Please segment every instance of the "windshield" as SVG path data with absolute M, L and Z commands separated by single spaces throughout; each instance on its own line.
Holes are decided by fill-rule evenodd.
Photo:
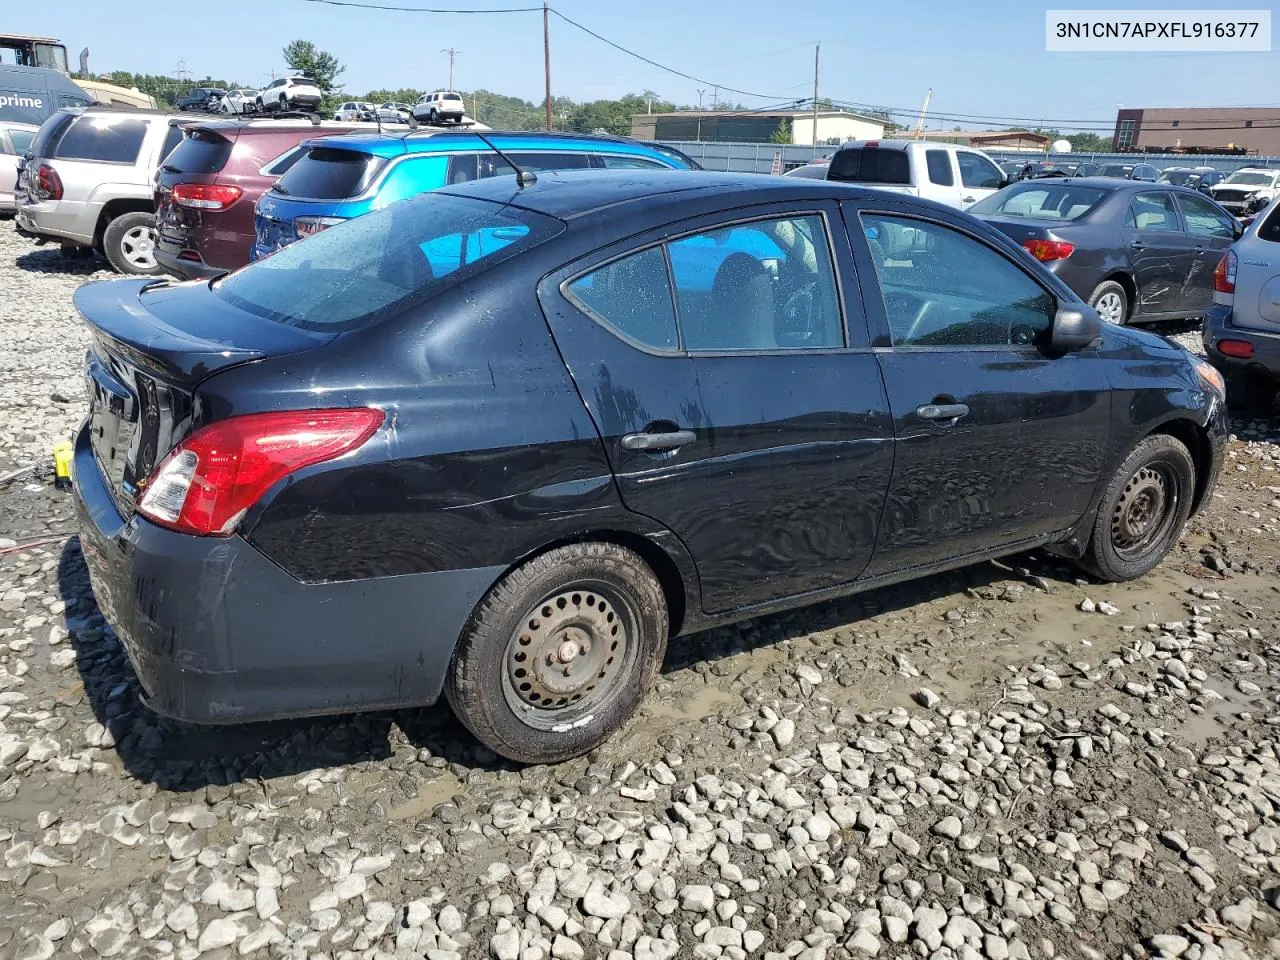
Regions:
M 240 309 L 291 326 L 335 333 L 370 325 L 427 300 L 462 281 L 470 279 L 558 234 L 565 227 L 561 221 L 507 205 L 431 192 L 335 226 L 231 274 L 211 286 L 216 295 Z
M 1040 220 L 1075 221 L 1086 215 L 1100 203 L 1108 191 L 1095 188 L 1062 184 L 1049 184 L 1038 180 L 1035 184 L 1016 185 L 989 196 L 968 208 L 968 212 L 976 216 L 989 215 Z
M 309 199 L 335 200 L 356 197 L 366 189 L 387 162 L 383 159 L 361 152 L 331 148 L 317 147 L 309 150 L 306 155 L 296 162 L 272 189 L 279 194 Z
M 1270 186 L 1274 179 L 1274 175 L 1262 173 L 1254 173 L 1238 172 L 1230 175 L 1224 182 L 1226 184 L 1236 184 L 1249 185 Z
M 1189 170 L 1166 170 L 1160 177 L 1158 182 L 1177 185 L 1181 185 L 1199 180 L 1199 174 Z
M 1102 168 L 1102 175 L 1112 177 L 1127 177 L 1133 168 L 1120 165 L 1109 165 Z

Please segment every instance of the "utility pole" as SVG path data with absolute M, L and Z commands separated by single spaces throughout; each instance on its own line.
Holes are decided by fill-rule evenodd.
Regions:
M 713 111 L 718 109 L 719 100 L 718 95 L 718 85 L 714 85 L 712 108 Z
M 702 102 L 705 89 L 698 89 L 697 92 L 699 96 L 698 105 L 697 129 L 696 140 L 700 143 L 701 135 L 702 109 Z
M 455 58 L 459 52 L 452 48 L 447 48 L 440 51 L 445 54 L 448 54 L 450 63 L 449 74 L 449 81 L 448 90 L 453 92 L 454 88 Z
M 815 44 L 815 69 L 814 82 L 812 131 L 813 157 L 816 157 L 818 144 L 818 118 L 819 106 L 818 102 L 819 88 L 819 64 L 820 44 Z
M 544 61 L 545 83 L 545 109 L 546 127 L 548 131 L 552 130 L 551 74 L 550 68 L 549 29 L 549 8 L 547 0 L 544 0 L 543 11 L 544 33 Z

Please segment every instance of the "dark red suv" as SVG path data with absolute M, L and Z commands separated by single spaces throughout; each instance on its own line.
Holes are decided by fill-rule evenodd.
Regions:
M 156 259 L 165 270 L 183 279 L 205 278 L 246 265 L 254 238 L 254 207 L 257 200 L 302 154 L 299 143 L 322 135 L 352 132 L 356 125 L 333 123 L 316 124 L 307 120 L 218 120 L 187 125 L 187 135 L 158 169 L 155 194 L 157 236 Z

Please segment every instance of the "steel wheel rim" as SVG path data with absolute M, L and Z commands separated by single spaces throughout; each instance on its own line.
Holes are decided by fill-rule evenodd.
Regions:
M 529 726 L 551 732 L 565 732 L 592 720 L 620 694 L 637 658 L 639 619 L 630 601 L 611 585 L 595 580 L 582 580 L 550 592 L 528 610 L 510 636 L 505 650 L 502 671 L 503 693 L 509 707 Z
M 120 247 L 126 261 L 135 266 L 146 269 L 154 267 L 156 263 L 154 252 L 155 240 L 155 233 L 152 227 L 138 226 L 128 230 L 122 235 Z
M 1111 526 L 1112 545 L 1119 556 L 1128 561 L 1142 559 L 1147 552 L 1167 536 L 1174 523 L 1181 494 L 1179 477 L 1169 465 L 1162 463 L 1146 464 L 1135 472 L 1126 483 L 1112 513 Z
M 1123 322 L 1123 305 L 1120 295 L 1113 291 L 1108 291 L 1098 298 L 1095 304 L 1095 308 L 1103 320 L 1108 323 L 1119 324 Z

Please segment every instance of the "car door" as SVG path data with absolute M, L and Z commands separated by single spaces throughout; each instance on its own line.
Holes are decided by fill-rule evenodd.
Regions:
M 875 554 L 866 575 L 885 575 L 1035 542 L 1070 527 L 1085 513 L 1099 479 L 1109 426 L 1110 391 L 1103 367 L 1093 349 L 1054 356 L 1045 346 L 1058 301 L 1030 263 L 981 236 L 961 217 L 920 216 L 915 209 L 868 201 L 843 202 L 864 286 L 869 321 L 894 420 L 895 466 Z
M 1139 316 L 1157 316 L 1176 311 L 1182 299 L 1183 290 L 1194 263 L 1194 246 L 1183 228 L 1171 190 L 1153 189 L 1135 194 L 1130 203 L 1121 232 L 1138 294 L 1134 312 Z
M 925 150 L 923 169 L 917 174 L 922 178 L 920 196 L 960 209 L 963 205 L 961 201 L 962 190 L 957 173 L 954 158 L 954 151 L 945 147 L 930 147 Z
M 1178 191 L 1175 195 L 1186 231 L 1193 247 L 1194 257 L 1191 271 L 1184 289 L 1180 308 L 1187 310 L 1189 315 L 1203 315 L 1213 303 L 1213 275 L 1218 263 L 1237 236 L 1236 220 L 1211 201 L 1195 193 Z
M 996 165 L 986 157 L 973 151 L 958 149 L 955 153 L 961 184 L 963 188 L 960 194 L 960 209 L 965 209 L 1000 189 L 1004 176 Z
M 870 561 L 892 464 L 891 423 L 875 357 L 869 347 L 847 239 L 836 206 L 824 203 L 747 208 L 673 226 L 599 252 L 543 282 L 539 292 L 555 339 L 603 441 L 626 507 L 662 523 L 681 539 L 697 566 L 704 610 L 715 614 L 852 582 Z

